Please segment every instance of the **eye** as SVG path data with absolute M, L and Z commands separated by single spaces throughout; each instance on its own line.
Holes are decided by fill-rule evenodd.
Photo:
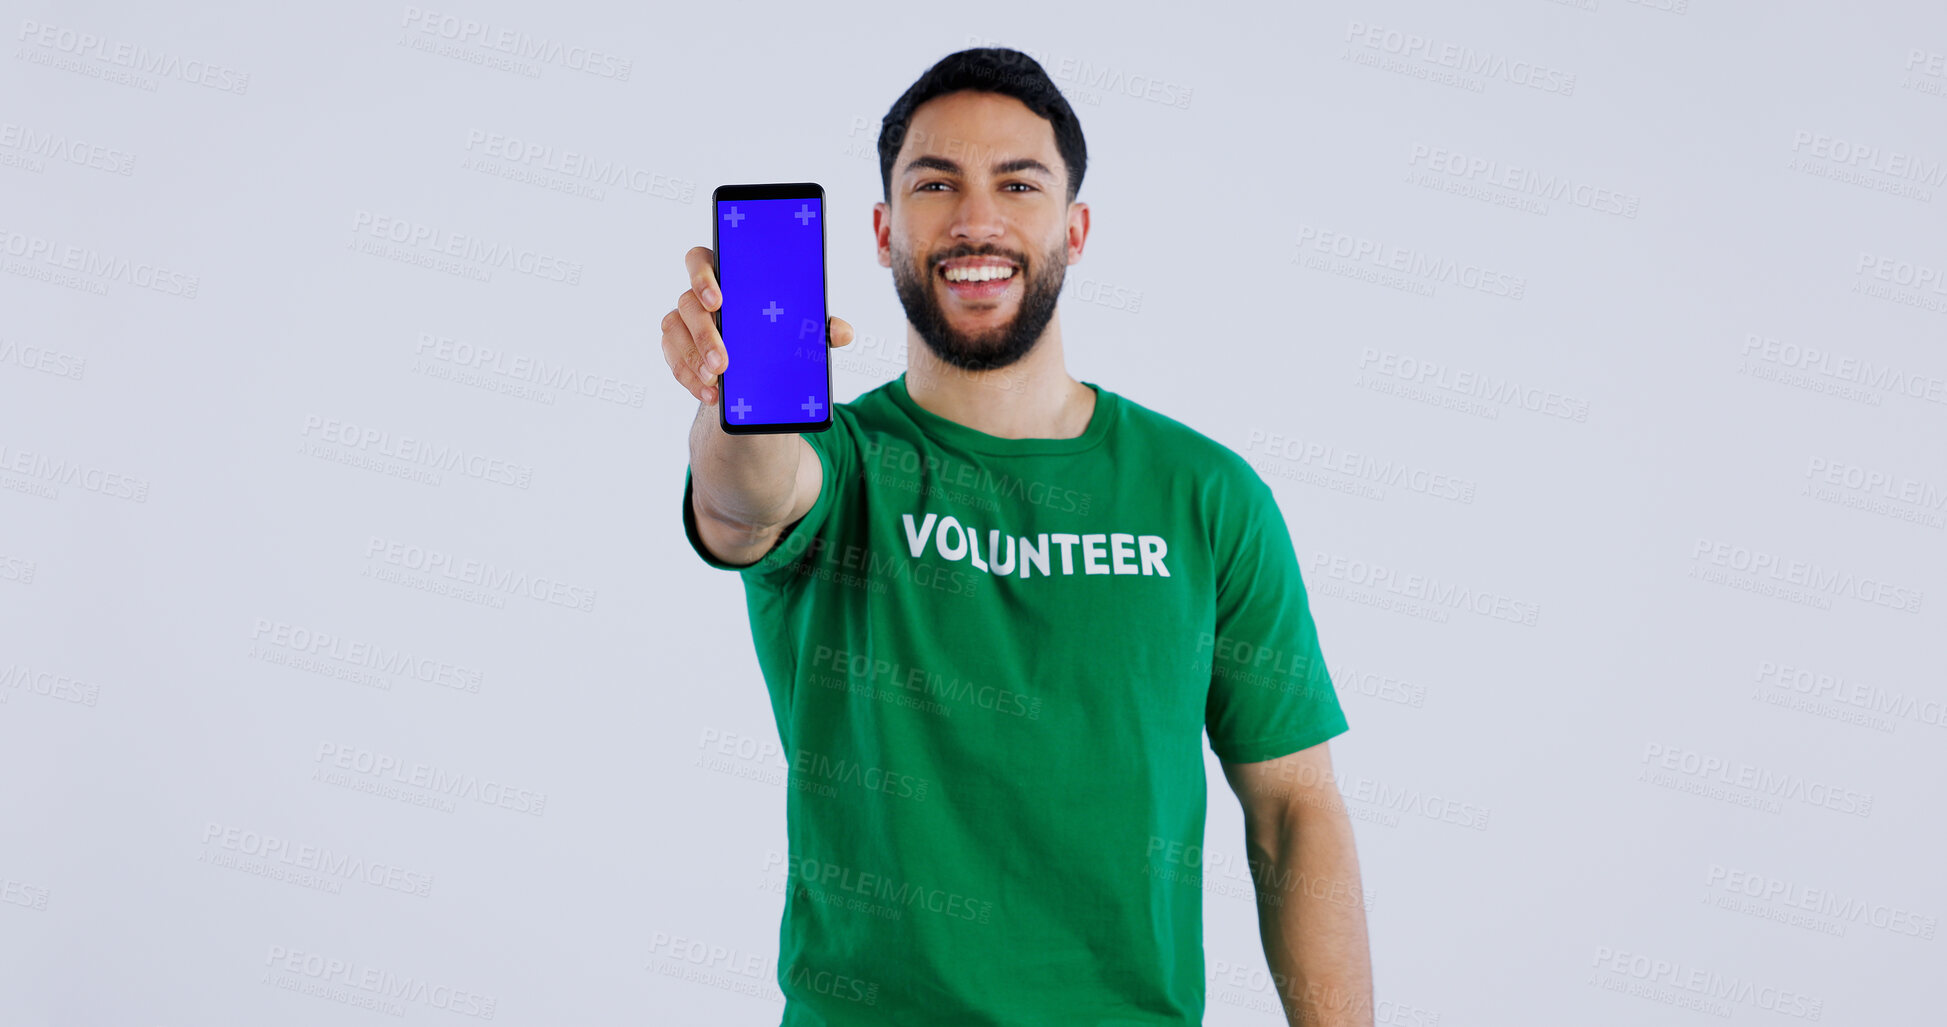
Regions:
M 915 191 L 927 191 L 927 187 L 936 185 L 944 187 L 948 184 L 940 181 L 929 181 L 922 183 L 915 187 Z
M 1037 187 L 1025 182 L 1014 182 L 1007 183 L 1005 187 L 1020 186 L 1027 191 L 1037 191 Z

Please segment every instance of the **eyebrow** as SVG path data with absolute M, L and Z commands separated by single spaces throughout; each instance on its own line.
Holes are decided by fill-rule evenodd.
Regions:
M 992 173 L 998 176 L 1024 171 L 1035 172 L 1051 180 L 1055 177 L 1051 169 L 1039 160 L 1025 157 L 998 162 L 991 166 Z M 964 169 L 957 162 L 942 157 L 928 155 L 916 157 L 905 166 L 902 176 L 918 170 L 930 169 L 957 175 L 964 174 Z

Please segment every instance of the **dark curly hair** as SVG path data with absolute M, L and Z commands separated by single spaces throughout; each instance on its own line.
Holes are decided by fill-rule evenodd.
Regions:
M 927 101 L 946 94 L 966 90 L 995 93 L 1016 98 L 1037 115 L 1052 123 L 1056 145 L 1067 170 L 1067 202 L 1075 201 L 1087 164 L 1085 140 L 1076 114 L 1039 62 L 1024 52 L 1007 48 L 974 48 L 953 53 L 941 59 L 918 78 L 884 116 L 877 142 L 885 197 L 889 203 L 892 170 L 914 111 Z

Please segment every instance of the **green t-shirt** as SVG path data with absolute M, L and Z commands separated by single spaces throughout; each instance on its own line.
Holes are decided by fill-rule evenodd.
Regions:
M 687 470 L 682 515 L 693 548 L 712 566 L 741 571 L 756 651 L 789 767 L 779 971 L 785 1026 L 989 1025 L 1082 1027 L 1201 1024 L 1205 998 L 1200 859 L 1207 808 L 1202 733 L 1223 761 L 1256 762 L 1303 750 L 1348 729 L 1320 651 L 1294 548 L 1271 490 L 1241 455 L 1176 421 L 1099 387 L 1090 425 L 1075 439 L 1008 439 L 983 433 L 918 407 L 901 376 L 835 408 L 830 431 L 804 435 L 824 465 L 818 501 L 757 563 L 739 567 L 714 559 L 696 535 Z

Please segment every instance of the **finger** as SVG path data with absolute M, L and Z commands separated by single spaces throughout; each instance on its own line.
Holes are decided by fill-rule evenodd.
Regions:
M 673 310 L 662 319 L 662 346 L 666 362 L 676 380 L 701 402 L 710 402 L 710 378 L 700 371 L 694 343 L 687 326 L 678 312 Z
M 678 297 L 677 309 L 693 340 L 697 371 L 706 376 L 720 373 L 727 367 L 728 355 L 710 312 L 704 310 L 694 290 L 687 290 Z
M 672 373 L 680 374 L 686 370 L 693 372 L 699 367 L 700 359 L 697 355 L 693 338 L 679 311 L 672 310 L 665 315 L 660 324 L 663 353 Z
M 828 330 L 831 347 L 841 347 L 849 344 L 854 340 L 855 332 L 850 323 L 838 317 L 829 317 L 828 322 Z
M 722 298 L 717 286 L 713 249 L 697 245 L 685 253 L 686 270 L 691 289 L 696 292 L 706 311 L 715 311 L 721 306 Z

